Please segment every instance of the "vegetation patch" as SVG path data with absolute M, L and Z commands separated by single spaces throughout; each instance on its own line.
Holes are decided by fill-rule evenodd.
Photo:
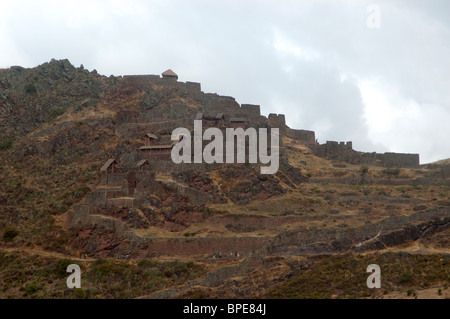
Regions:
M 136 263 L 128 261 L 117 261 L 105 259 L 99 259 L 92 263 L 79 263 L 69 259 L 43 258 L 39 256 L 22 256 L 1 251 L 0 256 L 0 298 L 58 298 L 81 299 L 108 298 L 134 298 L 152 293 L 158 290 L 185 283 L 189 280 L 195 279 L 205 274 L 205 266 L 196 263 L 176 261 L 162 262 L 156 260 L 142 259 Z M 66 271 L 69 264 L 77 264 L 81 267 L 82 279 L 82 288 L 76 289 L 67 289 L 66 280 L 69 275 Z
M 450 282 L 450 261 L 442 255 L 412 255 L 405 253 L 390 253 L 367 255 L 356 255 L 349 253 L 341 255 L 317 257 L 313 258 L 313 264 L 305 270 L 297 271 L 292 278 L 270 288 L 266 297 L 271 298 L 360 298 L 374 296 L 378 289 L 369 289 L 365 283 L 370 274 L 366 272 L 367 266 L 371 264 L 378 264 L 381 269 L 381 289 L 387 292 L 410 289 L 412 291 L 425 286 Z
M 5 151 L 12 148 L 13 144 L 14 143 L 10 140 L 6 140 L 8 141 L 4 141 L 0 142 L 0 151 Z
M 15 237 L 19 235 L 19 231 L 17 229 L 13 228 L 8 228 L 4 231 L 3 236 L 3 240 L 6 242 L 11 242 Z
M 399 175 L 401 170 L 399 169 L 401 168 L 387 168 L 383 170 L 383 173 L 386 175 L 397 176 Z

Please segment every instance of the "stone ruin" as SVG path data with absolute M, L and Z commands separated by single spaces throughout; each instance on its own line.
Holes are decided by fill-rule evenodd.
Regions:
M 391 167 L 419 167 L 419 154 L 377 153 L 366 153 L 353 150 L 352 142 L 339 142 L 329 141 L 321 145 L 317 143 L 314 131 L 291 129 L 286 124 L 285 115 L 271 113 L 267 118 L 261 114 L 259 105 L 244 104 L 240 105 L 231 97 L 201 92 L 201 84 L 192 82 L 178 82 L 178 76 L 171 70 L 167 70 L 162 77 L 155 75 L 125 76 L 118 81 L 123 89 L 132 88 L 145 92 L 140 112 L 132 110 L 123 110 L 117 113 L 115 118 L 116 134 L 122 137 L 134 139 L 138 136 L 142 143 L 136 153 L 120 163 L 114 158 L 108 159 L 101 169 L 101 179 L 99 185 L 87 195 L 84 203 L 74 205 L 73 209 L 69 210 L 67 224 L 69 228 L 89 224 L 102 224 L 107 229 L 125 233 L 127 226 L 122 222 L 112 218 L 104 218 L 99 214 L 102 210 L 115 207 L 138 208 L 145 202 L 145 195 L 160 193 L 163 186 L 171 182 L 163 182 L 156 180 L 156 172 L 177 172 L 193 169 L 208 170 L 217 168 L 219 164 L 173 164 L 170 155 L 174 144 L 170 137 L 172 130 L 178 127 L 185 127 L 192 131 L 194 120 L 202 120 L 203 130 L 212 126 L 224 130 L 229 127 L 256 128 L 279 128 L 280 134 L 307 145 L 315 155 L 333 160 L 354 164 L 367 164 Z M 190 99 L 196 108 L 184 102 L 177 102 L 158 108 L 164 99 L 152 96 L 153 86 L 162 86 L 186 100 Z M 180 193 L 199 205 L 208 203 L 208 195 L 191 188 L 179 188 L 182 186 L 170 184 Z M 280 141 L 280 168 L 287 162 L 287 156 L 281 138 Z M 185 250 L 187 245 L 194 245 L 193 249 L 201 250 L 196 243 L 179 242 L 181 250 Z M 165 251 L 171 247 L 152 247 L 157 251 Z M 158 242 L 154 245 L 172 245 L 172 242 Z M 242 239 L 246 244 L 248 239 Z M 234 247 L 238 244 L 233 242 Z
M 132 87 L 150 91 L 151 85 L 163 85 L 177 91 L 184 99 L 189 97 L 198 104 L 198 109 L 193 108 L 186 104 L 178 103 L 171 104 L 162 109 L 152 108 L 143 112 L 129 111 L 122 111 L 117 114 L 116 121 L 121 126 L 119 130 L 123 137 L 134 138 L 152 132 L 164 132 L 169 135 L 172 130 L 177 127 L 183 127 L 192 128 L 194 119 L 202 120 L 203 128 L 216 127 L 223 129 L 228 127 L 235 128 L 241 127 L 245 129 L 249 127 L 260 128 L 260 127 L 279 128 L 281 134 L 309 146 L 315 155 L 326 158 L 351 164 L 364 164 L 377 165 L 385 167 L 402 167 L 415 168 L 420 166 L 419 154 L 383 153 L 385 154 L 355 151 L 352 147 L 352 142 L 342 142 L 328 141 L 324 144 L 318 144 L 314 131 L 293 129 L 286 125 L 285 115 L 270 113 L 267 118 L 261 114 L 260 105 L 245 104 L 239 105 L 233 97 L 219 95 L 215 93 L 203 93 L 200 83 L 190 82 L 179 82 L 176 73 L 169 69 L 163 73 L 161 77 L 157 75 L 124 76 L 121 80 L 120 85 L 125 88 Z M 170 152 L 169 142 L 165 151 L 154 146 L 146 145 L 143 149 L 147 149 L 149 162 L 153 159 L 157 160 L 158 154 L 162 154 L 164 160 Z M 280 140 L 281 151 L 283 146 Z
M 420 164 L 419 154 L 386 153 L 383 154 L 374 152 L 372 153 L 354 151 L 352 147 L 352 142 L 344 142 L 328 141 L 324 144 L 314 144 L 310 146 L 315 155 L 333 160 L 344 162 L 357 165 L 362 164 L 374 165 L 386 167 L 407 168 L 418 168 Z

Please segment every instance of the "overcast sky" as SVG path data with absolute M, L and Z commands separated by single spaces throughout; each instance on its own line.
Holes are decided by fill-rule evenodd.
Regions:
M 0 68 L 16 65 L 34 67 L 50 60 L 67 58 L 76 66 L 82 65 L 103 75 L 158 74 L 170 68 L 178 74 L 180 81 L 201 82 L 203 92 L 234 96 L 238 103 L 260 104 L 263 114 L 284 113 L 290 128 L 314 130 L 321 144 L 327 140 L 352 141 L 354 149 L 361 151 L 420 153 L 422 164 L 450 157 L 450 0 L 376 0 L 232 1 L 194 0 L 60 1 L 18 1 L 0 0 Z

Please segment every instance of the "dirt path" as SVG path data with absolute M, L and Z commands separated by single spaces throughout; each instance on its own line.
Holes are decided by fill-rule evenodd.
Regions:
M 450 248 L 439 248 L 427 247 L 424 245 L 419 241 L 415 241 L 408 246 L 406 247 L 400 247 L 396 246 L 376 251 L 380 253 L 389 252 L 406 252 L 412 254 L 450 254 Z M 369 253 L 371 252 L 366 252 Z M 365 254 L 367 253 L 362 253 Z
M 29 255 L 38 255 L 44 257 L 48 257 L 62 259 L 70 259 L 75 261 L 92 262 L 93 262 L 97 259 L 89 257 L 85 259 L 83 258 L 79 258 L 79 256 L 67 255 L 60 253 L 56 252 L 52 252 L 41 249 L 43 248 L 36 247 L 32 248 L 18 247 L 12 247 L 7 248 L 1 247 L 0 252 L 7 252 L 18 253 L 23 252 Z

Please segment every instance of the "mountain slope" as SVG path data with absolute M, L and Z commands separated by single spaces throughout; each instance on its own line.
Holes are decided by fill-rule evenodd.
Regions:
M 298 269 L 309 269 L 305 276 L 319 276 L 312 269 L 318 264 L 322 269 L 335 262 L 350 264 L 346 269 L 361 274 L 364 270 L 353 268 L 368 260 L 382 262 L 383 255 L 376 251 L 396 250 L 387 263 L 389 268 L 394 266 L 395 253 L 405 251 L 420 244 L 419 253 L 438 255 L 429 260 L 427 267 L 439 271 L 439 258 L 447 258 L 449 243 L 449 172 L 446 166 L 425 165 L 417 168 L 386 168 L 373 165 L 361 166 L 318 157 L 309 142 L 298 138 L 288 127 L 282 126 L 280 170 L 274 175 L 261 175 L 257 164 L 196 165 L 175 166 L 168 161 L 150 160 L 148 172 L 131 194 L 121 179 L 115 185 L 104 183 L 105 174 L 99 171 L 108 159 L 117 159 L 119 169 L 138 174 L 135 168 L 146 133 L 157 134 L 160 144 L 169 143 L 172 129 L 181 126 L 192 128 L 194 118 L 205 110 L 223 106 L 231 114 L 225 114 L 225 122 L 239 116 L 247 116 L 247 125 L 259 128 L 272 127 L 273 121 L 256 113 L 250 105 L 246 111 L 231 98 L 201 92 L 198 84 L 169 82 L 156 76 L 107 77 L 72 66 L 68 60 L 52 61 L 31 69 L 16 67 L 0 71 L 0 205 L 1 260 L 6 265 L 11 259 L 35 267 L 43 260 L 51 259 L 55 267 L 44 270 L 53 272 L 64 257 L 77 259 L 80 253 L 88 253 L 86 271 L 108 270 L 104 278 L 90 277 L 91 288 L 101 283 L 98 293 L 104 297 L 136 297 L 150 294 L 175 285 L 182 285 L 173 290 L 160 292 L 162 296 L 271 297 L 376 296 L 363 287 L 356 295 L 351 289 L 363 279 L 356 277 L 343 292 L 336 292 L 342 280 L 337 280 L 332 291 L 292 290 L 290 279 L 299 275 Z M 109 287 L 105 278 L 110 275 L 117 279 L 120 271 L 138 274 L 150 259 L 159 262 L 181 258 L 186 264 L 155 264 L 154 268 L 164 276 L 144 274 L 152 286 L 114 292 L 122 287 Z M 4 279 L 0 294 L 18 297 L 33 282 L 43 280 L 39 272 L 27 274 L 25 280 L 8 279 L 12 267 L 0 273 Z M 63 296 L 58 292 L 62 287 L 43 282 L 44 287 L 52 287 L 51 293 L 40 290 L 24 294 L 57 298 Z M 394 277 L 389 277 L 391 290 L 406 289 L 419 282 L 411 280 L 398 285 Z M 444 287 L 446 271 L 441 275 L 424 279 L 428 284 Z M 415 257 L 401 259 L 401 268 L 420 262 Z M 173 273 L 181 276 L 184 280 L 174 280 Z M 230 289 L 238 283 L 242 284 L 242 289 Z M 127 257 L 133 266 L 125 266 Z M 33 250 L 37 257 L 28 257 Z

